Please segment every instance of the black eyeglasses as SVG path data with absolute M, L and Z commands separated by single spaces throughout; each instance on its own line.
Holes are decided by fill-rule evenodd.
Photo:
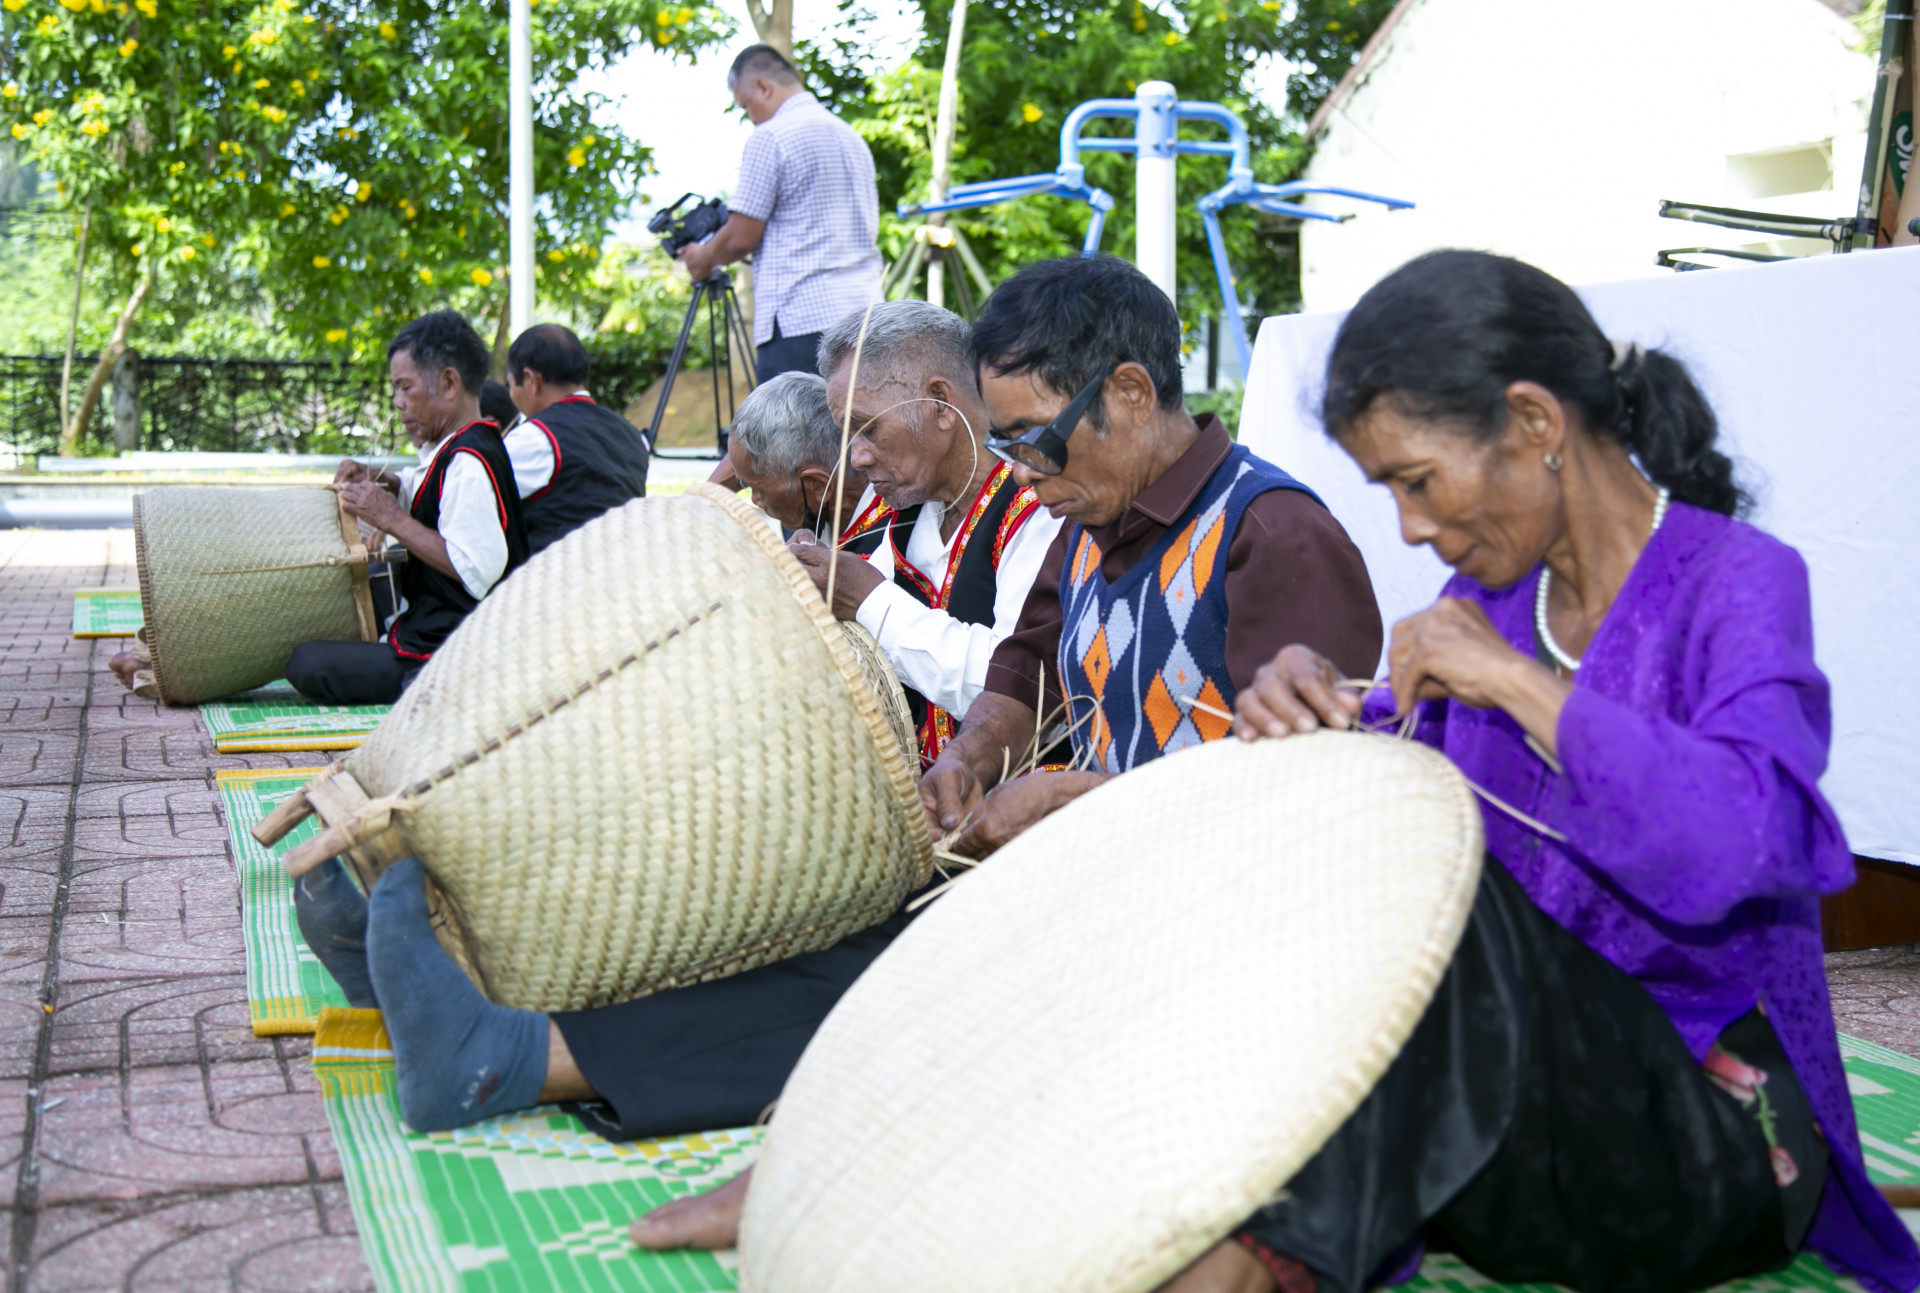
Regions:
M 990 427 L 986 437 L 986 445 L 990 451 L 1005 462 L 1048 476 L 1060 475 L 1068 460 L 1067 441 L 1074 432 L 1089 406 L 1106 381 L 1118 367 L 1116 363 L 1110 365 L 1080 390 L 1051 422 L 1030 428 L 1015 435 L 1006 435 Z

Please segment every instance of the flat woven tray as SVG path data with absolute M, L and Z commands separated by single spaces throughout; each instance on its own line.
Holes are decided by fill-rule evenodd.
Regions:
M 321 706 L 304 701 L 289 689 L 284 698 L 263 689 L 198 706 L 202 719 L 220 754 L 350 750 L 365 742 L 391 706 Z

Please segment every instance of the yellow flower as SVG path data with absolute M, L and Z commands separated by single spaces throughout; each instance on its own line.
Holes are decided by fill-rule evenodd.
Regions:
M 10 81 L 0 88 L 0 96 L 9 99 L 17 98 L 19 92 L 17 83 Z
M 149 19 L 157 17 L 157 0 L 134 0 L 134 7 Z
M 383 20 L 379 25 L 378 31 L 382 38 L 391 41 L 397 38 L 397 31 L 391 23 Z
M 312 266 L 316 269 L 325 269 L 330 267 L 332 263 L 329 257 L 322 255 L 317 255 L 312 258 Z
M 262 77 L 257 79 L 253 82 L 252 87 L 257 90 L 265 89 L 270 87 L 271 83 L 269 78 Z
M 688 25 L 691 21 L 693 17 L 693 10 L 683 7 L 674 12 L 674 20 L 677 25 L 684 26 Z
M 242 65 L 240 61 L 236 60 L 232 66 L 233 73 L 237 74 L 241 73 Z
M 59 20 L 54 16 L 50 14 L 42 17 L 36 27 L 37 32 L 43 36 L 50 36 L 58 32 L 60 27 Z
M 1042 110 L 1032 102 L 1026 102 L 1022 109 L 1022 116 L 1025 122 L 1030 124 L 1040 121 L 1043 115 Z
M 236 46 L 230 43 L 223 45 L 222 58 L 233 58 L 238 51 Z
M 410 253 L 408 249 L 404 248 L 401 248 L 395 253 L 398 259 L 407 259 Z
M 547 252 L 547 257 L 550 262 L 558 263 L 564 261 L 566 255 L 561 250 L 555 249 Z
M 88 7 L 94 14 L 103 14 L 109 12 L 108 7 L 103 0 L 90 0 Z
M 97 138 L 105 134 L 109 128 L 105 122 L 97 119 L 92 119 L 85 122 L 81 127 L 82 132 L 91 137 Z
M 412 219 L 417 215 L 417 209 L 411 201 L 403 198 L 400 202 L 400 207 L 405 218 Z
M 101 94 L 95 92 L 88 95 L 81 105 L 82 111 L 89 113 L 98 113 L 103 111 L 105 106 L 105 99 Z
M 210 234 L 203 234 L 200 240 L 206 247 L 211 248 L 216 245 L 216 240 L 214 236 Z
M 143 254 L 144 248 L 144 243 L 134 243 L 130 249 L 131 254 L 137 258 Z
M 131 56 L 139 47 L 139 42 L 135 39 L 129 38 L 118 47 L 118 51 L 121 57 L 126 58 Z
M 656 16 L 656 21 L 657 25 L 664 28 L 670 25 L 672 21 L 671 15 L 663 9 Z
M 180 255 L 183 260 L 190 260 L 194 258 L 196 254 L 195 249 L 190 246 L 184 246 L 180 248 Z
M 1163 38 L 1164 44 L 1169 47 L 1175 46 L 1180 42 L 1181 38 L 1178 32 L 1169 31 Z
M 154 222 L 156 231 L 162 233 L 170 232 L 171 228 L 170 221 L 165 217 L 159 217 Z
M 336 226 L 343 223 L 350 213 L 345 206 L 337 206 L 329 216 L 329 221 Z
M 434 280 L 433 272 L 427 268 L 422 268 L 419 272 L 420 280 L 425 284 L 431 285 Z
M 290 203 L 282 203 L 279 214 L 281 218 L 285 218 L 295 214 L 296 208 L 294 204 Z
M 303 83 L 300 80 L 296 79 L 291 82 L 289 87 L 294 94 L 304 97 L 306 91 Z
M 263 115 L 270 121 L 277 124 L 284 121 L 289 114 L 285 110 L 276 106 L 268 105 L 261 110 Z
M 266 46 L 276 42 L 279 34 L 278 29 L 269 27 L 253 32 L 249 38 L 250 43 Z
M 340 328 L 328 329 L 325 335 L 325 339 L 330 343 L 336 343 L 343 342 L 347 337 L 347 330 Z
M 1145 32 L 1147 25 L 1144 4 L 1139 0 L 1135 0 L 1132 17 L 1132 28 L 1137 33 Z
M 354 195 L 356 202 L 363 203 L 368 201 L 371 195 L 371 186 L 363 182 L 358 185 Z
M 14 123 L 11 127 L 11 137 L 17 141 L 25 139 L 30 132 L 30 128 L 24 123 Z
M 582 148 L 576 146 L 569 149 L 567 159 L 570 168 L 578 168 L 584 165 L 586 161 L 586 155 Z
M 492 276 L 486 269 L 476 268 L 471 271 L 470 278 L 478 286 L 485 287 L 489 286 L 493 280 Z
M 598 142 L 597 136 L 590 134 L 583 137 L 582 141 L 582 146 L 587 147 L 592 147 Z
M 25 7 L 26 0 L 4 0 L 4 4 L 6 9 L 11 12 L 16 12 Z
M 87 0 L 60 0 L 61 5 L 71 11 L 77 13 L 87 9 Z
M 337 133 L 340 139 L 350 141 L 357 138 L 358 132 L 355 128 L 348 127 L 339 129 Z
M 676 33 L 670 29 L 655 33 L 655 38 L 656 44 L 664 46 L 674 40 Z
M 177 175 L 183 172 L 187 164 L 183 161 L 175 160 L 168 168 L 169 175 Z
M 43 126 L 52 119 L 55 114 L 52 109 L 42 109 L 33 114 L 33 123 L 38 126 Z

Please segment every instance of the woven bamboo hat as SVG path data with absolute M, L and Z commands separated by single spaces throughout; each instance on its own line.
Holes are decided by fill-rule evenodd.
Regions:
M 566 536 L 501 584 L 470 614 L 344 769 L 303 792 L 330 830 L 288 856 L 291 871 L 348 847 L 369 883 L 393 857 L 417 852 L 438 888 L 443 941 L 494 1001 L 543 1012 L 594 1007 L 820 949 L 890 916 L 931 871 L 931 846 L 909 756 L 912 739 L 897 681 L 857 627 L 866 658 L 760 514 L 734 495 L 703 485 L 688 495 L 637 499 Z M 263 839 L 299 819 L 299 804 L 262 824 Z
M 340 509 L 338 495 L 324 488 L 269 489 L 164 487 L 147 491 L 132 500 L 136 560 L 152 670 L 162 700 L 172 704 L 195 704 L 280 679 L 295 647 L 309 640 L 372 641 L 377 635 L 365 571 L 366 554 L 353 519 Z
M 1358 1106 L 1411 1033 L 1448 964 L 1473 901 L 1482 854 L 1481 817 L 1467 784 L 1442 755 L 1424 747 L 1356 733 L 1329 732 L 1275 742 L 1218 741 L 1150 764 L 1090 793 L 1027 831 L 923 914 L 844 995 L 806 1050 L 781 1099 L 746 1201 L 740 1249 L 744 1285 L 759 1293 L 1149 1291 L 1179 1271 L 1277 1192 Z

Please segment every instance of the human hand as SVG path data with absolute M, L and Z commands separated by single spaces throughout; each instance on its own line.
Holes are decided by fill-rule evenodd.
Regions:
M 353 516 L 366 522 L 376 530 L 391 534 L 396 526 L 410 519 L 406 509 L 401 506 L 396 497 L 373 480 L 359 480 L 340 485 L 339 492 L 343 509 Z
M 750 1168 L 715 1189 L 669 1202 L 634 1220 L 630 1225 L 630 1239 L 638 1247 L 651 1250 L 695 1249 L 714 1250 L 737 1246 L 740 1219 L 752 1172 Z
M 704 282 L 713 272 L 715 258 L 711 249 L 706 243 L 692 243 L 682 248 L 677 256 L 688 269 L 693 282 Z
M 922 777 L 919 786 L 920 797 L 927 813 L 930 832 L 937 838 L 958 827 L 984 796 L 984 788 L 974 771 L 961 760 L 943 754 Z
M 1240 1244 L 1229 1238 L 1218 1243 L 1183 1271 L 1159 1287 L 1156 1293 L 1273 1293 L 1278 1286 L 1270 1273 Z
M 837 563 L 832 611 L 836 619 L 850 621 L 856 618 L 859 607 L 870 593 L 884 581 L 876 569 L 857 554 L 839 552 L 820 543 L 810 530 L 794 531 L 787 547 L 811 577 L 816 587 L 824 596 L 827 589 L 827 571 Z
M 1362 696 L 1336 688 L 1341 676 L 1329 660 L 1307 647 L 1297 644 L 1284 647 L 1271 662 L 1259 668 L 1251 685 L 1237 694 L 1234 732 L 1246 741 L 1312 732 L 1323 725 L 1340 730 L 1348 729 L 1362 707 Z
M 334 483 L 339 484 L 371 480 L 375 478 L 375 474 L 364 464 L 351 458 L 343 458 L 336 468 Z
M 1524 674 L 1531 672 L 1546 674 L 1544 667 L 1515 650 L 1491 623 L 1478 603 L 1458 598 L 1441 598 L 1432 606 L 1395 624 L 1388 656 L 1397 713 L 1407 713 L 1418 700 L 1453 698 L 1471 706 L 1506 708 Z
M 1107 774 L 1071 771 L 1055 772 L 1036 772 L 1004 783 L 986 796 L 963 832 L 953 842 L 950 849 L 961 856 L 983 858 L 1007 844 L 1030 827 L 1109 778 Z

